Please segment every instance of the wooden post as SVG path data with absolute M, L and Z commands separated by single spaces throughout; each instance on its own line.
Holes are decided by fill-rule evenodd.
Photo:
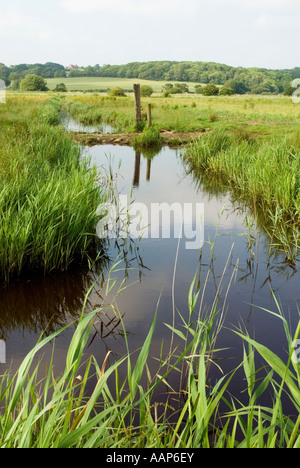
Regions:
M 140 181 L 140 177 L 141 159 L 141 154 L 138 150 L 136 153 L 135 164 L 134 175 L 133 186 L 135 187 L 139 187 Z
M 140 124 L 142 119 L 141 116 L 141 97 L 140 84 L 134 84 L 135 105 L 136 113 L 136 120 L 137 124 Z
M 148 127 L 151 127 L 152 123 L 152 109 L 151 104 L 148 104 L 147 117 Z
M 147 162 L 147 169 L 146 180 L 149 182 L 151 178 L 151 161 L 152 163 L 151 159 L 148 159 Z

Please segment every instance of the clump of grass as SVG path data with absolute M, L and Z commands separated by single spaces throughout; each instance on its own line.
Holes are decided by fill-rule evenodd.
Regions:
M 216 121 L 218 118 L 217 114 L 213 113 L 211 113 L 209 117 L 209 121 L 212 123 Z
M 154 127 L 145 127 L 143 133 L 135 138 L 134 143 L 135 146 L 146 147 L 154 146 L 158 146 L 163 144 L 163 139 L 159 131 Z
M 48 125 L 55 126 L 60 124 L 60 116 L 62 105 L 62 99 L 58 97 L 53 97 L 55 98 L 50 99 L 48 103 L 42 108 L 38 110 L 38 119 Z
M 103 114 L 100 108 L 98 107 L 87 104 L 73 103 L 69 102 L 66 108 L 67 112 L 77 121 L 85 125 L 98 124 L 103 121 Z

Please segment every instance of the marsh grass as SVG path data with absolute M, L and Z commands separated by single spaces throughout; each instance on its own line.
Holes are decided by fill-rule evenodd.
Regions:
M 105 188 L 97 186 L 98 174 L 95 168 L 90 168 L 88 160 L 84 161 L 81 155 L 81 149 L 75 145 L 57 124 L 60 108 L 58 100 L 37 105 L 28 116 L 28 107 L 19 107 L 20 114 L 6 126 L 8 116 L 2 114 L 3 123 L 1 136 L 0 165 L 1 186 L 0 191 L 0 245 L 0 279 L 7 281 L 29 271 L 39 271 L 46 273 L 55 270 L 66 270 L 75 261 L 87 261 L 89 255 L 94 255 L 96 250 L 95 229 L 98 219 L 96 211 L 104 195 Z
M 154 127 L 145 127 L 142 133 L 134 139 L 134 146 L 137 147 L 159 147 L 163 145 L 163 139 L 159 131 Z
M 210 133 L 194 142 L 184 151 L 184 159 L 189 170 L 201 178 L 201 172 L 207 178 L 216 179 L 234 194 L 234 198 L 243 200 L 264 214 L 266 221 L 266 226 L 275 243 L 283 246 L 289 257 L 293 256 L 297 251 L 299 244 L 300 212 L 300 155 L 298 143 L 287 137 L 279 137 L 267 142 L 257 142 L 250 138 L 248 134 L 230 134 L 220 129 Z
M 219 368 L 223 365 L 217 358 L 222 350 L 217 350 L 217 338 L 223 326 L 223 308 L 219 308 L 217 297 L 209 309 L 205 310 L 203 304 L 205 284 L 200 289 L 194 280 L 191 285 L 188 297 L 189 315 L 185 318 L 180 315 L 180 323 L 175 326 L 166 324 L 182 346 L 177 346 L 167 355 L 160 354 L 158 358 L 159 367 L 155 377 L 151 376 L 149 361 L 154 357 L 152 344 L 159 312 L 159 303 L 150 329 L 141 348 L 135 352 L 130 351 L 125 328 L 120 314 L 119 318 L 123 327 L 127 350 L 124 356 L 109 364 L 110 352 L 99 362 L 87 352 L 92 326 L 96 325 L 102 311 L 101 306 L 89 312 L 87 308 L 88 299 L 94 287 L 89 290 L 66 355 L 64 368 L 59 377 L 55 375 L 52 358 L 41 382 L 38 377 L 41 365 L 36 363 L 44 347 L 53 342 L 72 324 L 46 338 L 41 337 L 38 343 L 27 355 L 14 376 L 8 372 L 0 378 L 0 448 L 7 448 L 152 448 L 184 449 L 189 448 L 295 448 L 300 446 L 300 378 L 299 365 L 292 360 L 293 340 L 299 338 L 300 324 L 293 335 L 280 309 L 273 315 L 283 323 L 289 351 L 286 362 L 242 331 L 238 329 L 232 332 L 238 334 L 244 344 L 244 352 L 240 365 L 229 373 L 212 381 L 209 377 L 210 367 L 215 363 Z M 166 386 L 174 394 L 168 380 L 174 371 L 181 382 L 178 398 L 180 404 L 176 407 L 167 400 L 163 405 L 155 400 L 155 392 L 165 393 Z M 238 369 L 243 370 L 248 403 L 242 405 L 237 397 L 230 394 L 230 383 Z M 284 415 L 282 401 L 284 394 L 288 395 L 294 410 L 295 418 Z M 256 368 L 256 353 L 265 361 L 265 373 L 261 377 L 261 370 Z M 266 392 L 271 392 L 270 405 L 261 406 L 260 399 Z M 106 284 L 107 292 L 117 283 L 109 276 Z M 127 287 L 123 281 L 118 287 L 120 294 Z M 93 390 L 89 390 L 90 381 L 95 381 Z M 109 273 L 113 274 L 116 264 Z
M 234 132 L 247 132 L 251 138 L 265 140 L 277 135 L 288 135 L 292 138 L 298 132 L 300 115 L 298 106 L 293 103 L 291 99 L 280 96 L 267 96 L 261 97 L 255 96 L 205 97 L 184 95 L 170 98 L 165 98 L 161 96 L 156 96 L 149 98 L 142 98 L 143 115 L 147 115 L 147 105 L 151 102 L 153 123 L 161 130 L 167 130 L 177 132 L 190 132 L 216 128 Z M 113 98 L 103 95 L 73 95 L 67 94 L 66 104 L 75 119 L 84 123 L 94 124 L 100 122 L 110 124 L 116 129 L 116 133 L 135 132 L 135 120 L 134 97 L 130 93 L 127 98 Z

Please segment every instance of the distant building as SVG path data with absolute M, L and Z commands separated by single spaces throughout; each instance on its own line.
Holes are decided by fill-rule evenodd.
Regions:
M 67 71 L 68 70 L 80 70 L 80 67 L 77 65 L 70 65 L 67 67 L 65 67 Z

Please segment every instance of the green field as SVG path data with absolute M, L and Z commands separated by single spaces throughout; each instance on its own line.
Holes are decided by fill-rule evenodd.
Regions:
M 52 90 L 60 83 L 64 82 L 69 91 L 75 91 L 100 90 L 105 90 L 109 88 L 113 88 L 120 87 L 126 90 L 130 90 L 133 89 L 133 84 L 138 83 L 142 85 L 146 85 L 151 86 L 156 93 L 161 93 L 163 86 L 168 82 L 164 81 L 153 81 L 136 79 L 122 78 L 117 78 L 101 77 L 97 78 L 93 77 L 80 77 L 78 78 L 55 78 L 47 79 L 47 84 L 49 89 Z M 188 83 L 190 91 L 194 92 L 194 86 L 200 83 L 192 83 Z M 171 81 L 167 83 L 176 83 Z

